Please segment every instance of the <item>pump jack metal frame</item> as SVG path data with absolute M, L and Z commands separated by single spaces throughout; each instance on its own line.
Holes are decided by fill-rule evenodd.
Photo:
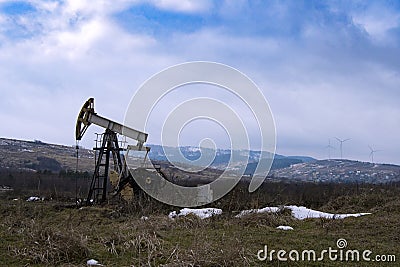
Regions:
M 139 187 L 130 173 L 127 168 L 124 156 L 120 153 L 125 150 L 119 147 L 117 134 L 122 134 L 137 141 L 137 146 L 130 146 L 130 149 L 141 151 L 146 151 L 145 160 L 151 148 L 142 146 L 147 139 L 148 134 L 141 132 L 105 118 L 98 115 L 94 112 L 94 98 L 89 98 L 84 104 L 78 116 L 75 133 L 77 141 L 81 140 L 87 129 L 92 123 L 105 128 L 105 132 L 101 136 L 101 146 L 97 148 L 97 140 L 95 150 L 97 156 L 95 170 L 91 182 L 88 194 L 86 201 L 86 205 L 90 205 L 94 203 L 99 204 L 104 203 L 107 199 L 107 192 L 109 180 L 110 164 L 110 158 L 113 157 L 113 168 L 119 175 L 119 181 L 113 193 L 114 197 L 123 189 L 125 185 L 129 183 L 133 190 L 137 192 Z
M 123 166 L 121 157 L 120 153 L 122 150 L 118 145 L 118 141 L 116 133 L 108 129 L 106 129 L 104 134 L 102 134 L 102 143 L 101 147 L 94 148 L 96 154 L 97 153 L 95 170 L 90 186 L 87 198 L 86 204 L 90 204 L 91 199 L 92 200 L 97 203 L 102 203 L 106 201 L 107 197 L 107 186 L 109 179 L 110 160 L 110 156 L 112 156 L 114 163 L 114 168 L 120 174 L 123 170 Z M 100 170 L 103 168 L 103 171 Z

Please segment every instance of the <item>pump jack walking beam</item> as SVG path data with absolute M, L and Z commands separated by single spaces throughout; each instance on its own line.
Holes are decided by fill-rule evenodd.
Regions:
M 116 133 L 123 135 L 138 141 L 139 150 L 142 150 L 143 143 L 147 141 L 148 134 L 139 131 L 123 125 L 106 118 L 102 117 L 98 115 L 94 111 L 94 98 L 89 98 L 85 103 L 82 108 L 78 116 L 76 127 L 76 140 L 81 140 L 83 136 L 87 129 L 92 123 Z

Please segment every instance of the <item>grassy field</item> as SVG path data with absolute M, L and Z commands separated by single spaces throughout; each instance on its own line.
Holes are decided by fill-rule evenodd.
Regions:
M 106 266 L 299 266 L 340 266 L 344 264 L 352 266 L 400 266 L 400 189 L 398 185 L 388 186 L 375 186 L 371 185 L 339 187 L 335 186 L 331 188 L 321 185 L 285 185 L 267 184 L 253 195 L 245 192 L 245 186 L 237 188 L 223 199 L 210 206 L 222 208 L 224 214 L 203 220 L 191 215 L 172 220 L 167 216 L 170 211 L 179 209 L 166 206 L 149 199 L 144 199 L 131 204 L 113 203 L 99 207 L 68 208 L 65 201 L 53 200 L 34 202 L 25 202 L 26 196 L 20 196 L 20 200 L 12 200 L 17 196 L 10 194 L 1 194 L 0 219 L 0 266 L 86 266 L 86 261 L 93 258 Z M 322 261 L 291 261 L 286 253 L 287 262 L 278 261 L 275 252 L 273 260 L 259 261 L 256 253 L 267 245 L 269 250 L 284 250 L 288 253 L 292 250 L 315 250 L 318 258 L 322 250 L 337 249 L 336 241 L 341 238 L 347 240 L 347 247 L 342 250 L 371 250 L 370 259 L 374 260 L 376 255 L 396 255 L 396 262 L 361 261 L 357 262 L 330 261 L 327 253 Z M 315 219 L 297 220 L 292 217 L 288 209 L 276 214 L 254 214 L 236 219 L 237 212 L 242 209 L 278 205 L 284 204 L 305 205 L 326 212 L 338 213 L 371 212 L 372 214 L 356 218 L 336 219 Z M 280 225 L 288 225 L 293 227 L 292 232 L 275 229 Z M 147 221 L 141 218 L 147 216 Z

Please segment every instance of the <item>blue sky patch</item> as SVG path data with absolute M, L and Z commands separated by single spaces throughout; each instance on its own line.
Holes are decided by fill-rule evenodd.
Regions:
M 4 13 L 8 15 L 18 15 L 35 12 L 36 10 L 36 8 L 30 4 L 26 2 L 19 1 L 17 2 L 8 2 L 1 4 L 0 5 L 0 10 Z
M 118 22 L 122 27 L 131 32 L 143 32 L 154 35 L 164 35 L 173 32 L 193 32 L 209 23 L 209 17 L 196 14 L 186 14 L 161 10 L 146 4 L 136 6 L 121 12 L 114 15 L 114 20 Z

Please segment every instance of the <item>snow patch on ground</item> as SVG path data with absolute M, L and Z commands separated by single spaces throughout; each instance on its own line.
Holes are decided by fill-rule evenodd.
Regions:
M 279 212 L 282 208 L 290 209 L 293 217 L 297 219 L 302 220 L 308 218 L 319 218 L 338 219 L 342 219 L 348 217 L 357 217 L 370 214 L 372 213 L 365 213 L 343 214 L 336 214 L 328 213 L 310 209 L 303 206 L 299 206 L 291 205 L 292 206 L 274 207 L 267 207 L 260 209 L 242 210 L 236 217 L 240 218 L 247 215 L 255 213 L 266 213 L 264 212 L 274 213 Z M 177 217 L 184 216 L 191 214 L 195 215 L 202 219 L 212 217 L 212 216 L 222 214 L 222 210 L 217 208 L 202 208 L 198 209 L 182 208 L 179 212 L 173 211 L 168 214 L 169 218 L 173 219 Z
M 307 208 L 302 206 L 286 206 L 284 207 L 288 208 L 292 210 L 292 215 L 296 218 L 302 220 L 302 219 L 311 218 L 322 218 L 320 217 L 331 219 L 342 219 L 348 217 L 357 217 L 372 214 L 370 213 L 365 213 L 345 214 L 337 214 L 327 213 L 310 209 Z
M 175 217 L 185 216 L 189 214 L 193 214 L 197 216 L 202 219 L 208 218 L 213 216 L 216 215 L 222 214 L 222 210 L 221 209 L 213 208 L 192 209 L 188 208 L 184 208 L 179 211 L 179 213 L 178 213 L 175 211 L 170 212 L 168 216 L 172 219 L 177 218 Z
M 289 226 L 279 226 L 275 228 L 278 228 L 276 229 L 285 230 L 294 230 L 293 227 Z
M 97 261 L 97 260 L 91 259 L 87 261 L 87 266 L 105 266 L 101 264 Z
M 315 210 L 310 209 L 303 206 L 298 206 L 292 205 L 290 206 L 283 206 L 283 208 L 286 208 L 291 210 L 292 212 L 292 216 L 297 219 L 302 220 L 308 218 L 321 218 L 336 219 L 342 219 L 348 217 L 357 217 L 370 214 L 372 213 L 366 213 L 344 214 L 337 214 L 327 213 Z M 281 209 L 278 207 L 264 207 L 266 208 L 258 209 L 240 211 L 242 212 L 235 217 L 240 217 L 253 213 L 260 213 L 269 212 L 274 213 L 279 211 Z
M 35 196 L 32 196 L 30 197 L 25 201 L 29 202 L 40 201 L 41 199 L 40 198 Z

